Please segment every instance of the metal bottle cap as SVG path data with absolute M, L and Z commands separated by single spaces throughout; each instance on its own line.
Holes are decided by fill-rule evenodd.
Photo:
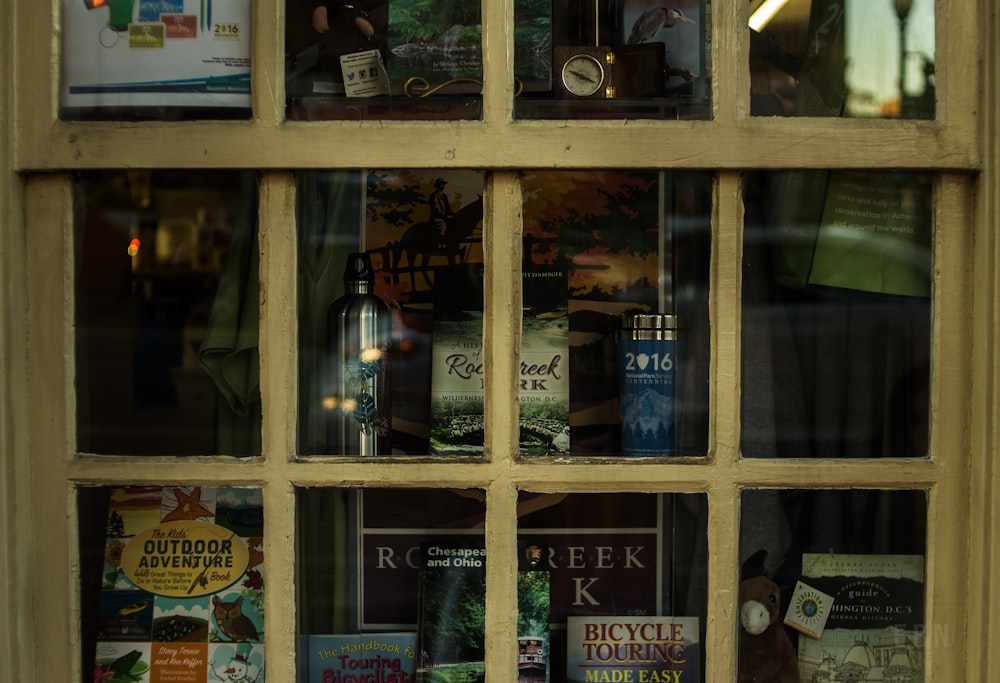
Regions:
M 374 284 L 374 271 L 369 253 L 352 253 L 347 257 L 343 279 L 345 286 L 364 284 L 370 285 Z

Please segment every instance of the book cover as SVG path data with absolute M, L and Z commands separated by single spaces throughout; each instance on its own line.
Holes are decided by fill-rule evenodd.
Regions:
M 578 616 L 569 618 L 567 624 L 567 678 L 572 683 L 700 683 L 700 637 L 697 617 L 650 616 L 646 617 L 611 616 Z
M 565 272 L 560 270 L 530 270 L 522 274 L 522 293 L 523 311 L 520 355 L 519 418 L 521 455 L 549 455 L 568 454 L 570 449 L 569 404 L 569 327 L 567 282 Z
M 300 665 L 298 669 L 298 683 L 411 683 L 415 682 L 417 657 L 416 642 L 416 633 L 388 633 L 327 634 L 302 636 L 300 640 Z
M 484 404 L 485 390 L 483 348 L 483 271 L 480 263 L 462 268 L 437 270 L 436 276 L 430 389 L 431 411 L 430 452 L 435 455 L 482 455 L 484 450 L 485 427 Z
M 548 563 L 549 551 L 546 538 L 526 536 L 518 539 L 518 572 L 517 583 L 518 617 L 517 629 L 518 641 L 518 663 L 519 681 L 549 681 L 551 676 L 550 659 L 551 575 Z
M 569 616 L 622 614 L 637 617 L 664 614 L 701 614 L 706 607 L 697 568 L 699 561 L 692 529 L 687 530 L 687 503 L 646 494 L 575 495 L 522 492 L 518 500 L 518 541 L 521 554 L 533 544 L 539 548 L 534 555 L 547 576 L 532 578 L 548 583 L 547 605 L 539 599 L 528 602 L 523 591 L 527 576 L 519 576 L 519 636 L 541 638 L 551 681 L 566 681 L 566 623 Z M 422 491 L 366 489 L 358 492 L 359 529 L 357 560 L 357 622 L 364 631 L 418 630 L 421 545 L 429 542 L 464 542 L 482 548 L 482 527 L 486 516 L 482 491 L 441 491 L 429 497 Z M 526 656 L 540 645 L 525 643 Z M 540 625 L 548 608 L 548 631 Z M 531 616 L 535 629 L 523 622 Z
M 420 550 L 418 654 L 417 681 L 485 681 L 485 585 L 486 551 L 482 542 L 467 538 L 442 537 L 436 540 L 423 543 Z M 533 537 L 520 540 L 518 544 L 518 666 L 520 678 L 543 681 L 548 680 L 549 590 L 548 551 L 544 539 Z
M 485 679 L 485 657 L 484 640 L 485 618 L 485 577 L 486 553 L 484 545 L 473 541 L 443 538 L 422 544 L 420 549 L 418 646 L 420 650 L 417 681 L 481 681 Z
M 263 615 L 263 512 L 260 488 L 214 487 L 129 487 L 112 490 L 99 605 L 99 623 L 95 659 L 94 680 L 135 683 L 204 683 L 217 680 L 258 682 L 264 680 L 265 641 Z
M 818 639 L 801 633 L 798 646 L 801 680 L 851 680 L 860 683 L 875 681 L 923 681 L 924 664 L 924 557 L 919 555 L 804 554 L 802 583 L 828 595 L 833 599 L 825 627 Z
M 482 28 L 481 7 L 479 3 L 453 2 L 444 6 L 419 0 L 391 0 L 389 4 L 388 59 L 387 65 L 394 91 L 418 96 L 430 89 L 444 93 L 480 93 L 482 86 Z M 550 3 L 542 0 L 515 0 L 514 61 L 515 74 L 525 91 L 548 90 L 551 82 L 551 22 Z M 409 79 L 418 79 L 419 87 L 412 90 L 406 87 Z

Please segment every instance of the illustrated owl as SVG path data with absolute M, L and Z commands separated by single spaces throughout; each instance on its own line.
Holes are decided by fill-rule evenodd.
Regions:
M 243 615 L 242 610 L 243 597 L 241 596 L 232 601 L 223 602 L 218 596 L 213 596 L 213 615 L 222 633 L 234 642 L 244 642 L 251 639 L 260 641 L 259 635 L 254 624 L 251 619 Z

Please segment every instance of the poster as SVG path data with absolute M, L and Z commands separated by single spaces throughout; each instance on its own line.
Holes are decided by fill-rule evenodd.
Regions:
M 61 107 L 171 107 L 250 108 L 251 0 L 62 0 L 62 80 L 60 101 Z

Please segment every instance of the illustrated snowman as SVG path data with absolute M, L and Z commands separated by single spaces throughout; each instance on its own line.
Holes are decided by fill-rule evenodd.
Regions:
M 213 661 L 213 672 L 220 680 L 244 683 L 262 683 L 263 679 L 260 669 L 256 666 L 248 662 L 252 651 L 252 645 L 240 642 L 237 646 L 236 654 L 224 665 L 215 667 Z

